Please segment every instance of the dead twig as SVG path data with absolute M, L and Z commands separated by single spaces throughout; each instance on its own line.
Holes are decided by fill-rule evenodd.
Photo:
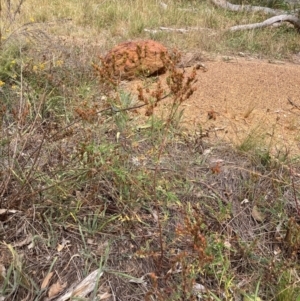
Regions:
M 223 203 L 228 204 L 228 200 L 227 200 L 222 196 L 210 185 L 202 181 L 196 180 L 198 181 L 192 180 L 191 181 L 191 182 L 205 186 L 207 188 L 213 192 Z
M 288 97 L 288 101 L 291 105 L 299 110 L 300 110 L 300 106 L 294 103 L 290 97 Z
M 195 27 L 177 28 L 164 27 L 160 26 L 162 27 L 158 27 L 158 29 L 144 29 L 145 32 L 148 32 L 152 34 L 156 34 L 162 32 L 162 31 L 169 32 L 174 32 L 184 34 L 189 33 L 193 31 L 203 31 L 208 32 L 208 31 L 212 32 L 212 36 L 213 35 L 217 34 L 215 30 L 210 28 L 200 27 Z

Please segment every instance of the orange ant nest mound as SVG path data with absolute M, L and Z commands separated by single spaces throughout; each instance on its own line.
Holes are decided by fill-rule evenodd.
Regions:
M 158 42 L 151 40 L 145 40 L 141 41 L 135 41 L 125 42 L 114 47 L 105 57 L 103 62 L 107 66 L 111 66 L 114 76 L 122 80 L 130 80 L 142 76 L 149 76 L 157 74 L 163 74 L 166 70 L 166 63 L 170 58 L 167 48 Z

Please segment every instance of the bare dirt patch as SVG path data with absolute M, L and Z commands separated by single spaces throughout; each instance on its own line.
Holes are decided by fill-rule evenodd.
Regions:
M 287 149 L 294 154 L 299 153 L 300 141 L 300 135 L 299 131 L 300 121 L 300 65 L 292 63 L 261 60 L 249 58 L 231 57 L 224 57 L 204 62 L 209 71 L 198 73 L 197 90 L 187 102 L 183 104 L 184 110 L 183 121 L 185 126 L 191 131 L 201 127 L 203 131 L 208 131 L 211 139 L 224 140 L 240 146 L 246 139 L 250 137 L 276 152 L 283 149 Z M 139 82 L 130 83 L 130 90 L 133 91 Z M 186 72 L 191 70 L 187 67 Z M 164 107 L 165 103 L 159 107 Z

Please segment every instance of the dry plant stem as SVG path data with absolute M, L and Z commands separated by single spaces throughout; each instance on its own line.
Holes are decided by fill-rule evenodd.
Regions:
M 7 19 L 9 19 L 9 26 L 11 26 L 11 24 L 15 21 L 16 17 L 16 15 L 20 13 L 21 7 L 24 1 L 25 0 L 20 0 L 18 4 L 17 5 L 16 9 L 13 11 L 11 10 L 13 10 L 11 6 L 11 0 L 7 0 Z
M 158 266 L 160 273 L 162 269 L 162 264 L 164 255 L 163 238 L 161 220 L 160 222 L 159 213 L 160 208 L 157 195 L 157 178 L 159 161 L 162 155 L 163 150 L 165 146 L 166 136 L 166 129 L 168 128 L 168 124 L 167 124 L 164 130 L 165 130 L 163 140 L 160 146 L 160 147 L 157 160 L 155 167 L 153 179 L 153 191 L 155 208 L 158 215 L 157 222 L 158 222 L 159 232 L 160 253 L 160 257 L 159 266 Z
M 232 166 L 229 168 L 234 169 L 236 169 L 242 171 L 248 172 L 249 174 L 257 176 L 261 178 L 269 179 L 275 182 L 280 184 L 284 184 L 287 185 L 288 183 L 288 182 L 281 180 L 275 178 L 271 176 L 268 176 L 272 174 L 272 170 L 268 175 L 264 175 L 259 172 L 254 171 L 244 168 L 236 166 Z M 285 167 L 287 167 L 286 165 Z M 297 176 L 299 176 L 298 174 Z
M 45 134 L 40 144 L 30 157 L 26 162 L 24 165 L 26 165 L 28 161 L 32 158 L 32 156 L 36 153 L 34 160 L 30 169 L 27 174 L 24 175 L 25 179 L 25 181 L 16 194 L 16 197 L 15 199 L 12 200 L 12 202 L 14 205 L 15 206 L 20 204 L 16 204 L 16 199 L 17 198 L 21 195 L 24 189 L 25 187 L 26 189 L 26 184 L 30 187 L 31 187 L 31 190 L 34 191 L 31 186 L 29 181 L 30 177 L 31 179 L 32 172 L 33 172 L 37 162 L 40 157 L 40 154 L 42 150 L 43 145 L 45 141 Z
M 169 71 L 170 72 L 169 81 L 167 81 L 168 85 L 173 97 L 171 109 L 168 116 L 166 124 L 164 128 L 163 137 L 162 141 L 160 145 L 156 163 L 155 168 L 153 180 L 153 186 L 154 204 L 155 202 L 157 212 L 159 212 L 159 203 L 157 195 L 157 179 L 159 167 L 159 162 L 166 144 L 167 134 L 171 124 L 172 120 L 174 120 L 177 111 L 180 105 L 183 101 L 188 99 L 192 94 L 194 90 L 191 84 L 195 82 L 196 70 L 194 69 L 190 76 L 189 75 L 185 81 L 183 74 L 176 69 L 174 62 L 170 61 L 167 62 Z M 159 269 L 161 272 L 163 260 L 164 255 L 163 236 L 161 223 L 158 217 L 159 232 L 160 248 L 160 256 Z M 158 90 L 156 96 L 156 103 L 160 98 L 160 89 L 158 84 Z M 175 63 L 179 57 L 175 58 Z M 179 56 L 178 52 L 176 55 Z M 153 110 L 150 112 L 153 113 Z
M 296 193 L 295 185 L 294 181 L 294 177 L 293 172 L 290 164 L 289 166 L 290 174 L 292 185 L 293 192 L 295 205 L 296 205 L 296 210 L 298 215 L 300 215 L 300 213 L 298 201 Z
M 153 183 L 154 204 L 156 205 L 156 210 L 158 214 L 160 208 L 157 195 L 157 176 L 159 168 L 159 162 L 162 155 L 164 148 L 165 150 L 165 146 L 167 135 L 168 130 L 170 127 L 171 121 L 172 121 L 176 113 L 179 106 L 177 105 L 176 104 L 176 100 L 174 99 L 170 113 L 165 127 L 164 128 L 163 140 L 160 146 L 154 172 Z M 162 264 L 164 256 L 163 237 L 162 228 L 161 222 L 159 216 L 158 219 L 159 234 L 160 250 L 160 260 L 159 269 L 161 272 L 162 266 Z
M 157 194 L 157 178 L 159 167 L 159 162 L 162 155 L 163 151 L 165 148 L 165 146 L 167 135 L 168 130 L 176 112 L 178 108 L 178 106 L 176 106 L 176 95 L 174 95 L 174 97 L 170 113 L 166 124 L 164 128 L 163 139 L 158 152 L 157 161 L 155 167 L 153 179 L 153 185 L 154 205 L 155 203 L 157 213 L 159 213 L 160 208 L 158 199 Z M 161 222 L 159 216 L 158 219 L 159 234 L 160 252 L 160 259 L 158 268 L 161 273 L 164 254 L 163 238 L 162 227 Z M 158 98 L 156 101 L 157 102 L 163 99 L 162 98 Z
M 20 13 L 21 7 L 23 3 L 25 0 L 20 0 L 18 5 L 15 11 L 14 10 L 14 15 L 12 21 L 13 23 L 14 19 L 15 21 L 16 15 Z
M 0 24 L 0 50 L 2 46 L 2 28 Z M 0 20 L 2 20 L 2 0 L 0 0 Z
M 113 298 L 113 301 L 116 301 L 116 297 L 113 289 L 110 281 L 108 281 L 109 287 L 110 287 Z
M 212 186 L 202 181 L 196 180 L 198 181 L 192 180 L 192 182 L 198 184 L 202 185 L 206 187 L 214 193 L 224 204 L 228 204 L 228 200 L 227 200 L 220 195 Z

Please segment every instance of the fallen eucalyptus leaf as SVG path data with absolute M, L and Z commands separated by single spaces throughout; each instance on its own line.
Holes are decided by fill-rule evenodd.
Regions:
M 258 222 L 263 222 L 265 219 L 265 215 L 260 211 L 259 210 L 257 206 L 255 205 L 254 204 L 252 211 L 252 217 Z
M 29 245 L 32 242 L 33 238 L 31 234 L 29 234 L 26 238 L 19 242 L 17 242 L 13 244 L 12 245 L 13 248 L 17 247 L 21 247 L 25 245 Z
M 57 295 L 63 291 L 66 287 L 67 283 L 62 283 L 59 281 L 57 281 L 57 282 L 50 286 L 49 292 L 48 293 L 48 297 L 51 298 Z
M 106 299 L 112 296 L 110 293 L 104 292 L 106 293 L 102 293 L 104 294 L 98 295 L 98 299 L 99 298 L 98 300 L 102 300 Z
M 139 278 L 133 278 L 128 281 L 131 283 L 142 284 L 146 284 L 145 279 L 144 281 L 144 276 L 143 276 Z
M 47 274 L 43 281 L 41 285 L 41 288 L 42 290 L 46 288 L 48 285 L 54 273 L 55 272 L 51 272 Z
M 1 281 L 5 279 L 6 277 L 6 269 L 4 265 L 0 263 L 0 284 L 1 282 Z

